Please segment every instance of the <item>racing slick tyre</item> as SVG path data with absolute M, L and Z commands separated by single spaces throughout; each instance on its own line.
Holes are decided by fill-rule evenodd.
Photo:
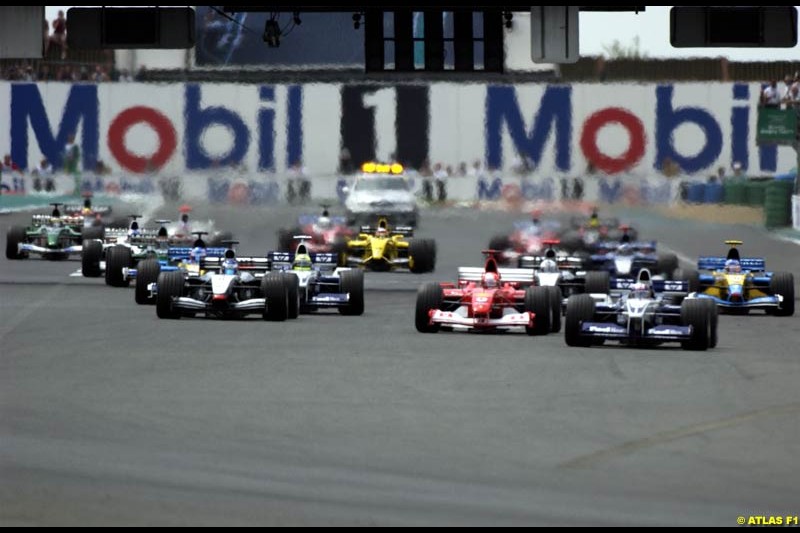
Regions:
M 597 293 L 608 294 L 610 290 L 610 274 L 606 271 L 591 271 L 586 273 L 585 286 L 585 292 L 590 294 Z
M 779 308 L 775 309 L 774 314 L 777 316 L 793 316 L 795 303 L 793 274 L 786 272 L 774 272 L 770 282 L 770 288 L 772 293 L 776 295 L 780 294 L 783 298 L 783 302 Z
M 341 293 L 349 293 L 349 300 L 348 304 L 339 308 L 340 315 L 357 316 L 364 314 L 364 273 L 360 270 L 341 271 L 339 284 Z
M 6 258 L 13 260 L 26 258 L 28 254 L 23 252 L 21 254 L 18 249 L 18 244 L 25 242 L 26 236 L 26 228 L 19 226 L 13 226 L 7 233 L 6 254 Z
M 94 239 L 103 240 L 105 235 L 105 228 L 102 226 L 91 226 L 82 228 L 81 232 L 81 236 L 82 242 L 86 242 Z
M 100 277 L 102 273 L 100 265 L 103 251 L 103 243 L 99 240 L 84 240 L 82 245 L 81 258 L 81 268 L 83 277 Z
M 655 273 L 663 275 L 668 280 L 678 268 L 679 264 L 677 255 L 673 253 L 666 253 L 664 254 L 659 254 L 656 265 Z
M 524 301 L 525 310 L 534 314 L 534 323 L 533 327 L 525 327 L 527 335 L 546 335 L 551 329 L 551 321 L 552 309 L 550 301 L 550 294 L 547 287 L 528 287 L 525 292 Z
M 688 292 L 699 292 L 700 290 L 699 274 L 697 270 L 693 269 L 683 269 L 679 268 L 674 271 L 673 279 L 679 281 L 686 281 L 688 284 Z
M 423 273 L 432 271 L 434 268 L 435 257 L 433 248 L 428 244 L 433 241 L 426 239 L 413 239 L 409 245 L 409 268 L 412 273 Z
M 681 305 L 681 323 L 685 326 L 691 326 L 692 330 L 690 339 L 681 342 L 682 348 L 688 350 L 702 351 L 707 350 L 710 344 L 710 332 L 712 321 L 709 308 L 699 299 L 689 299 L 683 301 Z
M 157 281 L 160 273 L 160 262 L 156 259 L 146 259 L 139 262 L 137 266 L 137 271 L 135 285 L 135 300 L 138 305 L 151 305 L 156 303 L 156 298 L 152 296 L 148 289 L 148 285 Z
M 435 270 L 436 261 L 437 255 L 437 248 L 436 241 L 432 239 L 426 239 L 423 241 L 429 249 L 429 253 L 431 258 L 430 268 L 429 273 Z
M 418 331 L 424 333 L 435 333 L 439 331 L 440 325 L 430 323 L 429 311 L 441 309 L 443 302 L 443 292 L 438 282 L 427 282 L 419 287 L 417 294 L 415 314 L 415 326 Z
M 336 254 L 337 262 L 337 266 L 344 267 L 347 263 L 347 256 L 348 250 L 347 241 L 341 238 L 337 238 L 331 245 L 331 253 Z
M 593 339 L 581 336 L 581 323 L 585 321 L 589 321 L 593 319 L 595 311 L 595 300 L 588 294 L 571 295 L 567 302 L 565 321 L 565 341 L 568 346 L 577 347 L 588 347 L 595 343 Z
M 275 272 L 267 273 L 262 279 L 261 284 L 261 288 L 263 296 L 266 300 L 263 315 L 263 320 L 276 321 L 285 321 L 288 317 L 289 300 L 288 295 L 288 288 L 283 273 Z
M 301 304 L 300 299 L 299 277 L 291 273 L 285 273 L 285 281 L 287 289 L 288 304 L 287 313 L 287 318 L 292 319 L 299 318 Z
M 125 287 L 129 286 L 130 282 L 123 274 L 122 268 L 131 267 L 133 263 L 131 249 L 124 246 L 113 246 L 106 249 L 106 260 L 105 281 L 107 285 L 114 287 Z
M 550 286 L 545 288 L 549 291 L 549 299 L 551 307 L 551 318 L 550 331 L 554 333 L 560 332 L 561 328 L 562 302 L 562 290 L 557 286 Z
M 511 248 L 511 243 L 509 237 L 505 235 L 496 235 L 491 238 L 489 245 L 489 250 L 504 251 Z
M 184 278 L 182 273 L 178 271 L 161 272 L 158 276 L 157 281 L 158 289 L 156 299 L 156 308 L 157 316 L 162 319 L 181 319 L 181 312 L 173 307 L 173 299 L 183 296 Z
M 718 322 L 719 312 L 716 303 L 710 299 L 704 298 L 698 300 L 705 304 L 708 309 L 710 325 L 709 332 L 709 348 L 714 348 L 717 346 L 718 338 Z

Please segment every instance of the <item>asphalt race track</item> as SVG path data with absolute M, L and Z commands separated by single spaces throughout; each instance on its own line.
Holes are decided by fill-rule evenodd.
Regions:
M 739 515 L 800 515 L 800 378 L 800 317 L 721 316 L 719 347 L 708 352 L 687 352 L 668 345 L 659 349 L 567 348 L 562 333 L 541 337 L 447 333 L 423 336 L 412 327 L 416 287 L 424 280 L 452 280 L 458 265 L 482 265 L 480 252 L 493 234 L 505 231 L 518 216 L 462 210 L 425 212 L 419 235 L 437 238 L 439 263 L 434 275 L 367 274 L 366 314 L 360 317 L 319 314 L 284 323 L 190 319 L 159 321 L 153 307 L 136 306 L 132 289 L 109 289 L 102 280 L 70 277 L 80 262 L 0 261 L 0 525 L 734 525 Z M 800 247 L 754 228 L 667 221 L 646 212 L 630 212 L 643 237 L 656 238 L 684 256 L 723 253 L 725 238 L 742 238 L 744 255 L 764 255 L 771 270 L 789 270 L 800 281 Z M 195 218 L 215 217 L 218 227 L 235 231 L 241 253 L 262 253 L 275 243 L 275 229 L 292 221 L 299 209 L 245 210 L 196 209 Z M 11 224 L 28 222 L 30 214 L 0 215 L 2 238 Z

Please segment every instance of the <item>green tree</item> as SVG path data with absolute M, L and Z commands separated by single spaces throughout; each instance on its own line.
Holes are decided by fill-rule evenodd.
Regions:
M 647 58 L 647 53 L 641 50 L 641 45 L 639 36 L 638 35 L 633 38 L 633 42 L 629 46 L 624 45 L 618 40 L 615 39 L 609 46 L 608 44 L 601 46 L 609 59 L 643 59 Z

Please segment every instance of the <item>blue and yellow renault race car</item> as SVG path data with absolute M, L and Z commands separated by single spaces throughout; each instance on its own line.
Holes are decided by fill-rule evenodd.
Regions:
M 713 300 L 721 310 L 746 314 L 752 309 L 763 309 L 766 313 L 781 316 L 790 316 L 794 314 L 794 285 L 793 274 L 786 272 L 767 272 L 764 258 L 741 257 L 737 248 L 743 242 L 739 240 L 729 240 L 724 242 L 731 247 L 726 257 L 699 257 L 697 270 L 677 270 L 676 279 L 686 280 L 692 293 L 688 296 Z

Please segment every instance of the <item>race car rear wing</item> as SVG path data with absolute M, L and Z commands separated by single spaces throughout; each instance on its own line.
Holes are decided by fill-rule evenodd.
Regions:
M 64 212 L 68 214 L 81 214 L 85 206 L 78 204 L 65 204 L 63 208 Z M 93 206 L 90 208 L 93 214 L 107 215 L 107 214 L 111 213 L 112 209 L 111 205 L 102 205 L 100 206 Z
M 413 237 L 413 227 L 409 226 L 396 226 L 388 230 L 389 235 L 401 235 L 405 237 Z M 361 226 L 359 232 L 365 234 L 374 235 L 378 228 L 370 226 Z
M 189 259 L 193 248 L 189 247 L 170 247 L 167 252 L 168 259 L 172 261 L 180 261 Z M 206 257 L 217 257 L 215 258 L 223 257 L 227 248 L 221 247 L 214 247 L 210 248 L 205 248 Z
M 248 271 L 254 274 L 263 274 L 269 270 L 269 259 L 265 257 L 237 257 L 238 267 L 241 270 Z M 210 257 L 206 256 L 201 262 L 201 269 L 210 270 L 219 270 L 224 259 L 224 257 Z
M 627 243 L 634 252 L 647 253 L 652 253 L 656 251 L 657 245 L 657 241 L 639 241 Z M 599 251 L 614 251 L 618 249 L 621 243 L 617 241 L 601 241 L 596 246 Z
M 539 269 L 542 262 L 546 259 L 552 259 L 556 261 L 559 269 L 564 270 L 578 270 L 583 268 L 584 264 L 584 260 L 575 256 L 557 256 L 554 258 L 548 258 L 545 256 L 521 256 L 519 260 L 519 266 L 523 269 Z
M 274 251 L 267 254 L 271 270 L 291 270 L 294 262 L 295 252 L 276 252 Z M 332 270 L 336 268 L 338 263 L 338 254 L 334 253 L 309 253 L 312 263 L 312 268 L 319 270 Z
M 716 271 L 724 269 L 727 258 L 723 257 L 700 257 L 698 260 L 698 270 L 705 270 Z M 761 272 L 766 270 L 765 259 L 761 258 L 740 258 L 741 271 Z
M 501 283 L 511 282 L 523 285 L 532 285 L 535 280 L 534 271 L 526 268 L 498 268 L 497 271 L 500 277 Z M 480 283 L 485 270 L 483 267 L 459 267 L 458 272 L 458 280 L 459 284 L 463 282 L 473 282 Z
M 689 281 L 687 281 L 652 279 L 650 283 L 655 293 L 667 295 L 686 295 L 689 291 Z M 630 289 L 634 284 L 638 283 L 638 280 L 629 278 L 616 278 L 611 280 L 610 285 L 611 290 L 621 291 Z
M 317 222 L 321 215 L 313 215 L 308 214 L 304 215 L 300 215 L 298 218 L 298 226 L 304 226 L 309 225 L 317 223 Z M 342 226 L 346 226 L 346 217 L 342 216 L 332 216 L 328 217 L 333 225 Z

